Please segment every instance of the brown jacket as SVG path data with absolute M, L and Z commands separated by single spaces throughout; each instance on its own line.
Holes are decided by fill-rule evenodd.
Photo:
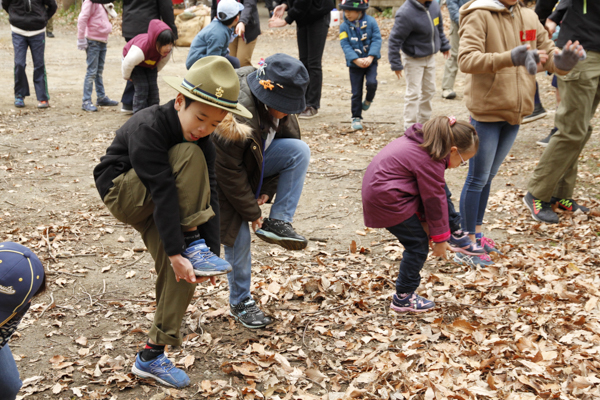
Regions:
M 261 186 L 261 174 L 263 166 L 263 149 L 264 143 L 263 136 L 268 133 L 265 107 L 253 96 L 246 81 L 246 76 L 256 69 L 252 67 L 245 67 L 237 70 L 240 81 L 240 92 L 238 101 L 250 111 L 254 117 L 250 119 L 240 118 L 238 122 L 230 115 L 217 128 L 213 140 L 217 153 L 215 166 L 216 170 L 220 210 L 220 236 L 223 244 L 232 247 L 243 221 L 253 221 L 261 217 L 261 210 L 257 202 L 256 192 L 260 185 L 260 194 L 267 194 L 270 201 L 274 196 L 277 188 L 278 176 L 269 177 L 264 179 Z M 281 120 L 274 139 L 285 138 L 293 138 L 300 139 L 300 129 L 296 115 L 290 115 Z
M 556 70 L 554 64 L 554 51 L 555 47 L 534 11 L 516 4 L 511 11 L 496 0 L 473 0 L 460 7 L 460 47 L 458 59 L 460 70 L 467 74 L 465 94 L 466 105 L 474 119 L 480 122 L 492 122 L 505 121 L 513 125 L 520 124 L 523 117 L 532 114 L 534 107 L 534 97 L 536 89 L 535 76 L 529 75 L 525 67 L 515 67 L 511 58 L 511 49 L 527 43 L 533 49 L 545 50 L 550 55 L 543 67 L 547 71 L 565 75 L 568 71 Z

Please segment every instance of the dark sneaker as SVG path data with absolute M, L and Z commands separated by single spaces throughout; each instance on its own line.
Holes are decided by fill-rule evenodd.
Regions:
M 585 213 L 587 213 L 590 211 L 589 208 L 579 204 L 573 199 L 559 199 L 552 196 L 551 201 L 551 205 L 557 203 L 558 208 L 562 210 L 576 212 L 574 211 L 580 210 Z
M 554 127 L 546 137 L 536 142 L 539 145 L 544 147 L 548 146 L 549 142 L 551 138 L 558 130 L 558 128 Z
M 488 254 L 494 252 L 499 253 L 497 254 L 504 255 L 501 251 L 497 249 L 495 242 L 491 239 L 484 236 L 480 239 L 477 239 L 477 241 L 478 245 L 482 247 L 485 251 Z
M 25 107 L 24 99 L 21 97 L 16 97 L 14 103 L 15 107 L 21 108 Z
M 218 257 L 213 253 L 210 250 L 205 243 L 204 239 L 194 241 L 182 254 L 182 256 L 190 260 L 196 276 L 213 276 L 226 274 L 232 271 L 231 265 L 226 261 Z
M 472 256 L 461 253 L 456 253 L 453 260 L 455 262 L 462 265 L 465 265 L 484 268 L 488 266 L 494 265 L 494 263 L 491 259 L 488 254 L 476 255 Z
M 542 118 L 546 116 L 547 114 L 546 110 L 544 108 L 541 103 L 539 103 L 535 105 L 535 107 L 533 113 L 528 116 L 524 117 L 521 124 L 525 124 Z
M 37 107 L 40 109 L 49 108 L 49 102 L 47 101 L 39 101 Z
M 296 233 L 291 224 L 291 223 L 277 219 L 265 218 L 262 223 L 262 227 L 256 230 L 255 234 L 260 238 L 266 242 L 279 245 L 288 250 L 301 250 L 307 247 L 308 242 L 306 238 Z
M 486 253 L 482 247 L 475 243 L 473 243 L 467 234 L 460 229 L 452 234 L 448 242 L 452 250 L 457 253 L 462 253 L 468 255 L 481 255 Z
M 442 91 L 442 98 L 447 99 L 454 99 L 456 98 L 456 94 L 453 90 L 447 89 Z
M 362 109 L 363 111 L 367 111 L 370 107 L 370 105 L 373 103 L 371 102 L 366 100 L 364 101 L 363 101 L 362 105 Z
M 361 118 L 354 118 L 352 119 L 351 128 L 354 130 L 363 130 L 363 126 L 361 120 Z
M 133 114 L 133 106 L 130 104 L 126 104 L 122 103 L 121 112 L 125 113 L 126 114 Z
M 116 106 L 120 103 L 119 102 L 111 99 L 107 96 L 104 97 L 100 99 L 98 99 L 96 105 L 99 106 Z
M 402 299 L 401 299 L 394 293 L 390 307 L 394 311 L 399 313 L 406 312 L 424 312 L 429 310 L 435 307 L 435 303 L 419 295 L 414 292 L 412 292 Z
M 230 305 L 230 315 L 234 317 L 236 321 L 240 322 L 244 326 L 251 329 L 262 328 L 274 322 L 270 317 L 265 315 L 258 307 L 255 302 L 251 297 L 248 297 L 235 306 Z
M 307 106 L 305 110 L 298 115 L 298 118 L 305 119 L 310 119 L 316 117 L 318 114 L 318 110 L 315 108 L 311 106 Z
M 529 209 L 533 218 L 538 221 L 547 223 L 551 223 L 555 224 L 559 222 L 559 218 L 557 214 L 553 211 L 550 203 L 537 199 L 528 191 L 523 200 L 525 204 Z
M 190 384 L 190 379 L 184 371 L 175 367 L 173 363 L 168 359 L 164 353 L 156 358 L 146 362 L 142 361 L 138 352 L 132 371 L 138 377 L 153 379 L 166 386 L 177 388 L 184 388 Z
M 55 38 L 55 35 L 52 33 L 54 32 L 46 31 L 46 37 L 51 38 Z
M 82 110 L 90 112 L 95 112 L 99 110 L 90 102 L 92 101 L 85 101 L 82 105 Z

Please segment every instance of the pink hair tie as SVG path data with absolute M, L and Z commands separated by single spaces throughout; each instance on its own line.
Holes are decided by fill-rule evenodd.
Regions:
M 452 128 L 456 122 L 456 117 L 454 116 L 449 116 L 448 119 L 449 119 L 449 123 Z

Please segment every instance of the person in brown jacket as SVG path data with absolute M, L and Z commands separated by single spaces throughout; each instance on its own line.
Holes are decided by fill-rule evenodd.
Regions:
M 306 106 L 304 98 L 309 79 L 308 72 L 301 62 L 286 54 L 276 54 L 267 58 L 258 70 L 253 67 L 245 67 L 237 70 L 240 81 L 240 94 L 238 102 L 252 113 L 253 117 L 240 119 L 241 124 L 230 118 L 221 123 L 216 130 L 222 137 L 213 137 L 217 153 L 216 170 L 220 211 L 221 240 L 224 245 L 225 258 L 234 268 L 228 276 L 230 291 L 230 314 L 247 328 L 260 328 L 272 323 L 272 319 L 264 314 L 255 303 L 250 294 L 251 278 L 251 237 L 248 222 L 259 238 L 291 250 L 299 250 L 306 247 L 307 240 L 295 232 L 291 224 L 300 198 L 310 158 L 310 151 L 307 144 L 300 139 L 300 129 L 296 115 L 304 111 Z M 272 199 L 277 192 L 269 217 L 262 220 L 260 206 Z
M 477 130 L 480 140 L 479 152 L 470 160 L 468 174 L 461 194 L 460 209 L 463 230 L 488 251 L 495 251 L 494 241 L 482 235 L 482 224 L 490 192 L 491 182 L 512 146 L 523 118 L 531 114 L 534 108 L 535 74 L 544 70 L 564 76 L 585 54 L 578 42 L 568 42 L 562 52 L 555 51 L 555 46 L 534 11 L 519 5 L 518 0 L 473 0 L 460 7 L 460 36 L 459 69 L 467 75 L 465 94 L 466 105 L 471 115 L 471 123 Z M 455 258 L 456 262 L 479 265 L 491 265 L 491 260 L 485 256 L 468 256 L 458 253 Z

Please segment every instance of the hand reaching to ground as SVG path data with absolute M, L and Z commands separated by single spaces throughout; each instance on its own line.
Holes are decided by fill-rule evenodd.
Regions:
M 452 250 L 448 242 L 443 242 L 439 243 L 435 243 L 433 246 L 433 255 L 437 257 L 441 257 L 446 260 L 447 256 L 446 251 L 452 251 Z

